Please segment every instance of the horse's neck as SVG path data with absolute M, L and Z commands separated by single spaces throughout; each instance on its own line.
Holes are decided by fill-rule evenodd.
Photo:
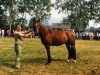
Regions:
M 42 35 L 47 35 L 49 31 L 50 30 L 46 27 L 41 25 L 40 26 L 39 32 L 40 31 L 39 33 Z

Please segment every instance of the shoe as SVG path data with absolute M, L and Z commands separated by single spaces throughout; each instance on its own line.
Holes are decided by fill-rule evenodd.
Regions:
M 17 58 L 15 63 L 15 67 L 18 68 L 20 68 L 20 58 Z

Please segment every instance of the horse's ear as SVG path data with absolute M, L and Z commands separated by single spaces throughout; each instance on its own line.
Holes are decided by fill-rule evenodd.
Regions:
M 34 22 L 40 22 L 40 19 L 39 18 L 35 18 L 34 16 L 33 21 Z
M 33 21 L 34 22 L 36 22 L 36 18 L 34 16 Z
M 38 17 L 37 22 L 40 22 L 40 19 Z

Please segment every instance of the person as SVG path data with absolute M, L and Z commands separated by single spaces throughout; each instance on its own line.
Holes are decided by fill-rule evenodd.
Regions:
M 1 38 L 1 33 L 2 33 L 0 28 L 0 36 Z
M 6 36 L 9 37 L 10 36 L 10 32 L 9 28 L 6 32 Z
M 2 31 L 2 37 L 4 37 L 4 29 L 2 29 L 1 33 Z
M 23 37 L 27 37 L 31 35 L 32 34 L 31 31 L 29 31 L 22 33 L 21 30 L 21 25 L 17 25 L 16 30 L 14 33 L 15 43 L 14 49 L 16 54 L 15 62 L 15 66 L 16 68 L 20 68 L 20 59 L 21 53 L 21 49 L 23 42 L 22 36 Z

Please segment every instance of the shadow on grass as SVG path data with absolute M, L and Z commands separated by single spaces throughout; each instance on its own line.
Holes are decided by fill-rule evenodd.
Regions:
M 47 58 L 32 58 L 34 59 L 30 58 L 28 59 L 22 59 L 21 62 L 26 63 L 34 63 L 45 64 L 47 62 Z M 53 60 L 54 61 L 57 62 L 55 61 L 60 62 L 67 62 L 67 60 L 62 59 L 58 59 L 52 58 L 51 62 L 51 64 Z
M 31 58 L 27 59 L 29 58 L 23 58 L 25 59 L 21 59 L 21 64 L 24 63 L 25 64 L 29 63 L 36 64 L 36 63 L 40 64 L 44 64 L 45 65 L 47 61 L 47 58 Z M 1 61 L 0 65 L 12 68 L 15 68 L 15 60 L 10 59 L 12 60 L 9 59 L 7 60 L 1 60 Z M 51 64 L 53 60 L 54 61 L 57 62 L 55 61 L 59 62 L 63 62 L 61 63 L 66 62 L 67 62 L 67 60 L 61 59 L 56 59 L 52 58 Z
M 1 60 L 0 63 L 1 61 L 0 66 L 10 67 L 11 68 L 15 68 L 14 64 L 11 62 L 15 62 L 12 60 Z

